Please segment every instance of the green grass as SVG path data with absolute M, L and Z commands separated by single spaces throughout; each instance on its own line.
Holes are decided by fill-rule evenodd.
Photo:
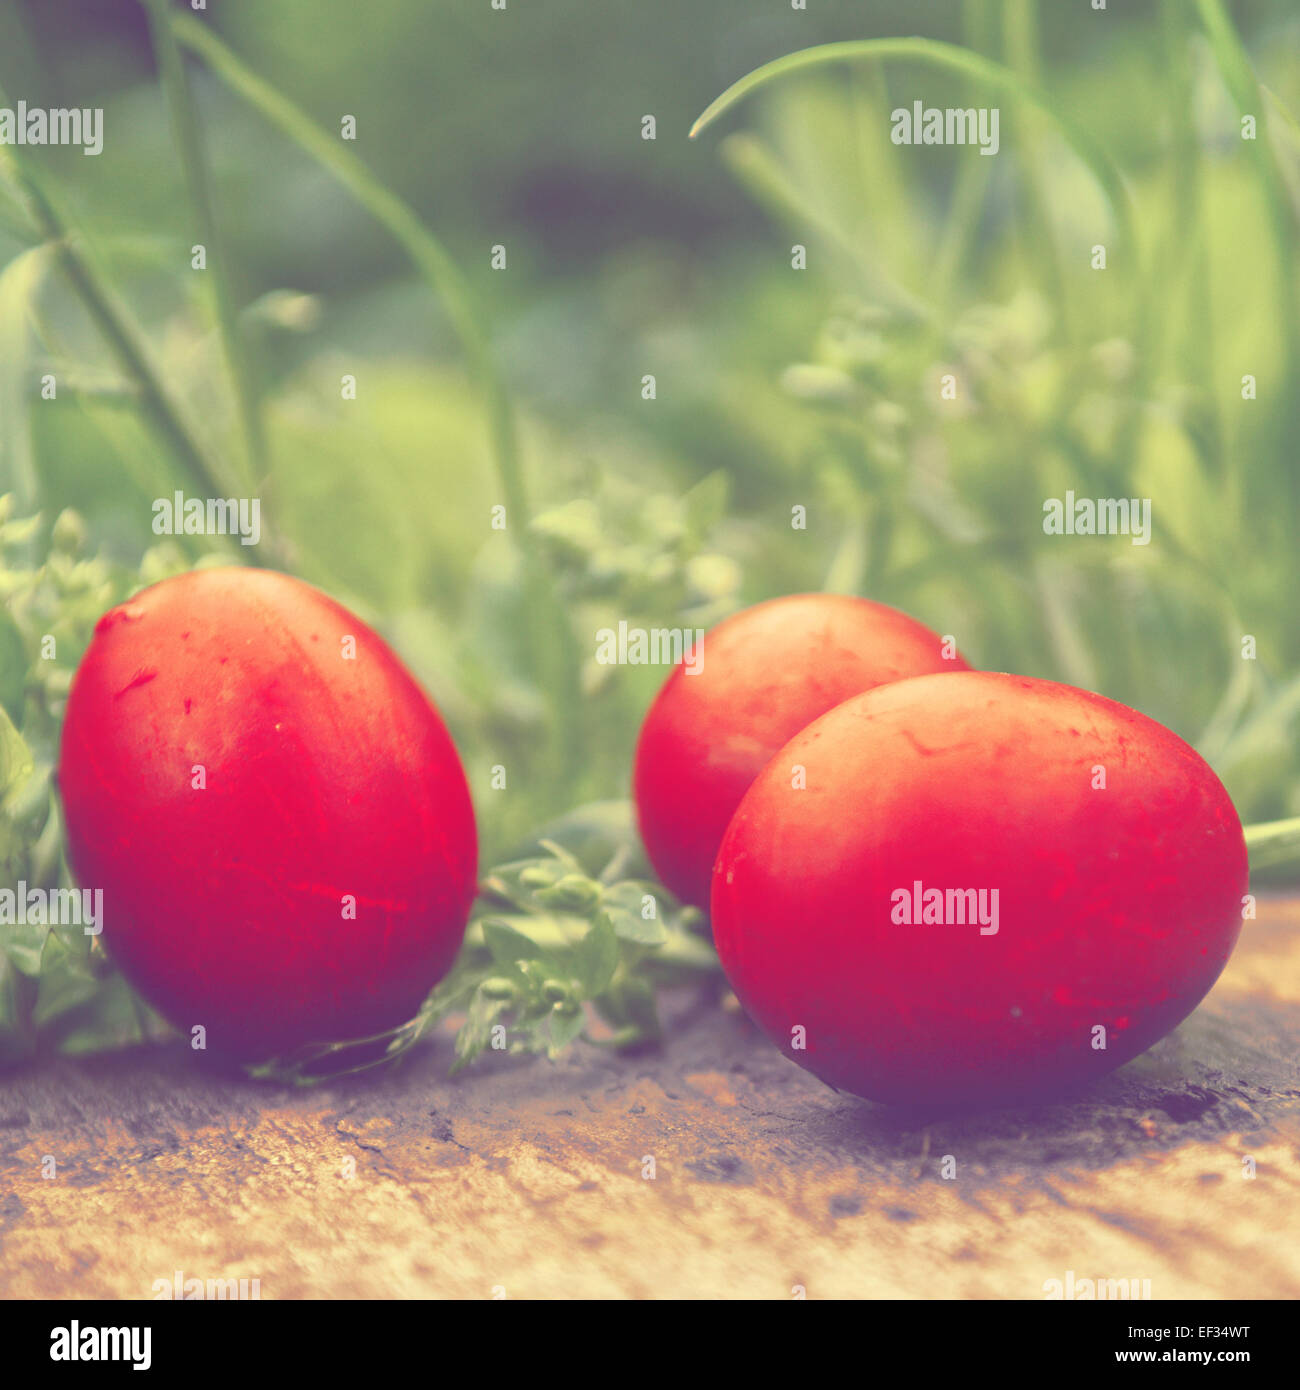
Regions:
M 185 15 L 173 15 L 172 30 L 183 45 L 197 54 L 238 94 L 334 176 L 401 244 L 448 314 L 465 349 L 483 395 L 508 524 L 524 557 L 524 591 L 532 614 L 523 638 L 530 647 L 533 665 L 549 695 L 556 737 L 551 772 L 558 782 L 570 781 L 581 741 L 580 702 L 572 634 L 528 526 L 531 516 L 520 458 L 515 412 L 497 366 L 486 326 L 467 281 L 447 251 L 405 203 L 382 185 L 365 165 L 244 64 L 201 23 Z
M 321 0 L 310 23 L 287 9 L 233 0 L 203 22 L 147 0 L 158 71 L 131 47 L 45 32 L 42 10 L 0 0 L 5 89 L 38 101 L 50 68 L 102 95 L 113 137 L 100 160 L 0 147 L 0 491 L 14 494 L 1 573 L 22 645 L 54 623 L 64 681 L 97 606 L 180 565 L 252 556 L 194 537 L 151 551 L 149 500 L 178 486 L 207 495 L 256 490 L 275 536 L 259 562 L 289 565 L 378 624 L 440 703 L 471 771 L 488 863 L 579 802 L 625 797 L 636 729 L 663 672 L 597 667 L 590 636 L 613 621 L 705 627 L 739 604 L 805 588 L 870 594 L 954 635 L 974 664 L 1085 684 L 1155 716 L 1203 750 L 1248 820 L 1255 866 L 1293 871 L 1300 798 L 1300 636 L 1292 609 L 1300 585 L 1296 278 L 1300 68 L 1287 5 L 1260 0 L 1242 30 L 1219 0 L 1170 0 L 1095 22 L 1085 7 L 971 0 L 922 16 L 931 37 L 861 37 L 866 10 L 881 29 L 902 6 L 825 7 L 754 30 L 751 0 L 661 0 L 662 25 L 635 38 L 579 0 L 558 0 L 491 34 L 491 100 L 482 91 L 482 30 L 467 10 L 443 39 L 428 6 L 397 0 L 359 50 L 345 0 Z M 932 105 L 1006 103 L 1000 158 L 891 146 L 889 111 L 919 96 Z M 1150 548 L 1042 536 L 1041 503 L 1069 488 L 1093 496 L 1152 496 L 1157 532 Z M 18 690 L 11 668 L 0 699 L 48 770 L 58 684 Z M 736 122 L 717 143 L 686 139 L 690 117 L 716 88 L 717 54 L 782 52 L 709 103 L 692 134 Z M 53 523 L 69 506 L 83 513 L 86 548 L 54 564 Z M 575 80 L 574 22 L 610 57 Z M 68 1036 L 134 1025 L 116 1002 Z M 952 370 L 963 384 L 955 409 L 938 403 L 937 374 Z M 336 113 L 357 110 L 365 139 L 342 142 Z M 485 246 L 509 245 L 510 275 L 487 272 Z M 488 531 L 488 507 L 501 501 L 510 516 L 506 536 Z M 341 372 L 360 376 L 361 399 L 338 401 Z M 209 274 L 188 271 L 190 245 L 209 246 Z M 658 141 L 639 140 L 643 111 L 659 116 Z M 1242 113 L 1260 117 L 1260 139 L 1239 140 Z M 497 765 L 509 767 L 509 791 L 484 791 Z M 83 961 L 71 961 L 72 999 L 88 985 Z M 1243 374 L 1260 377 L 1259 401 L 1241 401 Z M 809 247 L 808 272 L 789 268 L 794 242 Z M 36 384 L 52 371 L 59 400 L 41 401 Z M 643 374 L 657 375 L 658 400 L 639 399 Z M 1110 253 L 1105 275 L 1088 264 L 1096 242 Z M 43 823 L 43 873 L 58 825 Z

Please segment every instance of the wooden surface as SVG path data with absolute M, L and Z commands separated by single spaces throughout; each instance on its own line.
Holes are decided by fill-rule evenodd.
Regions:
M 679 1000 L 664 1051 L 625 1058 L 584 1046 L 558 1064 L 495 1058 L 450 1081 L 446 1044 L 422 1047 L 397 1069 L 302 1091 L 254 1084 L 199 1067 L 180 1045 L 79 1061 L 55 1060 L 0 1078 L 0 1297 L 151 1297 L 157 1278 L 258 1278 L 262 1297 L 789 1297 L 798 1285 L 812 1298 L 1042 1298 L 1047 1279 L 1150 1279 L 1152 1297 L 1280 1298 L 1300 1296 L 1300 901 L 1265 902 L 1212 996 L 1173 1037 L 1084 1096 L 1058 1105 L 958 1119 L 897 1113 L 834 1094 L 784 1060 L 734 1012 L 702 998 Z M 940 1177 L 944 1155 L 955 1158 L 956 1177 Z M 40 1176 L 47 1154 L 57 1175 Z

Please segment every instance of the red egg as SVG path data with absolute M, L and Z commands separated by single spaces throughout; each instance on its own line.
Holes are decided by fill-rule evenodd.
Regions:
M 680 663 L 661 689 L 644 721 L 636 753 L 634 791 L 641 833 L 649 859 L 662 881 L 683 901 L 706 906 L 713 863 L 724 832 L 743 795 L 772 755 L 800 729 L 850 696 L 909 676 L 968 669 L 965 661 L 941 637 L 898 610 L 861 598 L 829 594 L 803 594 L 766 601 L 734 615 L 707 632 L 700 643 L 698 675 Z
M 104 615 L 74 680 L 63 731 L 59 773 L 71 864 L 82 887 L 103 889 L 103 944 L 142 995 L 179 1029 L 205 1028 L 208 1047 L 246 1058 L 263 1058 L 309 1044 L 370 1036 L 406 1023 L 457 956 L 475 889 L 477 847 L 472 806 L 460 758 L 434 706 L 384 641 L 353 614 L 304 582 L 273 572 L 234 568 L 197 571 L 161 582 Z
M 988 1104 L 1066 1092 L 1134 1058 L 1180 1023 L 1212 987 L 1237 941 L 1249 875 L 1242 827 L 1228 794 L 1206 762 L 1175 734 L 1126 706 L 1060 684 L 1007 675 L 968 672 L 917 678 L 852 698 L 802 730 L 773 758 L 743 800 L 719 852 L 712 889 L 712 927 L 724 968 L 743 1005 L 787 1056 L 832 1085 L 874 1100 L 908 1104 Z

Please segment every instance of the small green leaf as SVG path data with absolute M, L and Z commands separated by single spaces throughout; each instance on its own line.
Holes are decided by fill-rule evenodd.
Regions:
M 42 980 L 58 975 L 84 982 L 93 982 L 97 977 L 93 948 L 94 936 L 87 934 L 83 926 L 66 925 L 47 928 L 41 961 Z
M 71 1055 L 100 1051 L 110 1047 L 122 1047 L 152 1036 L 162 1036 L 168 1031 L 165 1024 L 138 999 L 120 974 L 113 973 L 106 976 L 83 1002 L 76 1006 L 60 1007 L 57 1011 L 57 1024 L 42 1025 L 57 1034 L 59 1051 Z
M 41 529 L 42 519 L 39 513 L 5 522 L 0 527 L 0 542 L 7 546 L 18 547 L 26 544 L 37 537 Z
M 553 1056 L 566 1047 L 583 1032 L 587 1022 L 585 1013 L 580 1007 L 557 1005 L 552 1011 L 549 1018 L 549 1025 L 551 1044 L 549 1051 Z
M 620 957 L 619 939 L 613 926 L 605 914 L 597 914 L 577 950 L 576 968 L 588 997 L 598 996 L 607 989 L 617 968 Z
M 646 946 L 660 946 L 669 938 L 661 917 L 663 897 L 653 884 L 625 880 L 606 891 L 602 907 L 619 938 Z M 655 916 L 645 916 L 645 901 L 648 896 L 655 901 Z
M 617 857 L 624 863 L 623 874 L 648 874 L 650 870 L 637 834 L 633 804 L 625 799 L 586 803 L 544 827 L 536 837 L 517 847 L 514 859 L 518 861 L 532 858 L 545 846 L 562 846 L 577 863 L 576 870 L 593 877 L 601 877 L 607 865 Z
M 6 712 L 15 726 L 22 722 L 28 661 L 22 634 L 8 609 L 0 611 L 0 708 Z
M 101 982 L 92 975 L 79 973 L 68 969 L 43 969 L 39 983 L 37 1002 L 32 1015 L 33 1023 L 39 1028 L 44 1028 L 52 1021 L 93 1001 L 101 992 Z
M 563 865 L 547 861 L 530 861 L 517 873 L 518 881 L 521 886 L 531 892 L 548 887 L 566 872 Z
M 488 1047 L 491 1041 L 493 1028 L 509 1006 L 506 1001 L 490 997 L 479 990 L 470 1004 L 466 1021 L 457 1034 L 455 1046 L 456 1062 L 452 1071 L 458 1071 L 477 1057 Z
M 11 805 L 27 780 L 34 772 L 34 760 L 30 750 L 4 708 L 0 708 L 0 804 L 7 808 Z
M 538 889 L 534 895 L 537 901 L 547 907 L 559 911 L 587 915 L 597 906 L 601 898 L 601 886 L 581 873 L 567 873 L 550 887 Z
M 484 939 L 495 962 L 500 965 L 510 965 L 522 961 L 543 959 L 544 953 L 541 947 L 532 939 L 499 919 L 488 918 L 482 924 Z
M 538 840 L 539 845 L 543 848 L 563 865 L 568 872 L 575 874 L 582 874 L 582 865 L 564 846 L 557 842 L 548 838 Z
M 730 480 L 727 471 L 718 469 L 706 476 L 686 492 L 682 500 L 687 526 L 696 537 L 703 538 L 727 514 Z
M 668 935 L 664 925 L 657 919 L 645 919 L 639 914 L 615 907 L 602 909 L 602 915 L 607 918 L 619 939 L 651 947 L 660 946 L 667 941 Z
M 498 999 L 513 1003 L 518 998 L 522 985 L 519 978 L 506 975 L 490 977 L 484 980 L 479 987 L 484 996 L 491 999 Z
M 32 979 L 41 976 L 43 955 L 50 928 L 45 925 L 21 924 L 5 924 L 0 929 L 0 946 L 16 970 Z

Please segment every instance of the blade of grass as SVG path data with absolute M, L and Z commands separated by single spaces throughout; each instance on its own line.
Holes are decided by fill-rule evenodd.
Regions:
M 1204 759 L 1213 766 L 1219 766 L 1249 704 L 1255 688 L 1256 662 L 1238 661 L 1219 702 L 1194 746 Z
M 1024 129 L 1020 144 L 1020 157 L 1031 173 L 1027 180 L 1026 209 L 1023 223 L 1026 235 L 1025 256 L 1037 260 L 1041 279 L 1047 288 L 1048 300 L 1056 305 L 1061 316 L 1063 336 L 1069 338 L 1069 316 L 1068 285 L 1050 207 L 1039 173 L 1043 167 L 1044 147 L 1040 130 L 1032 127 Z M 1006 51 L 1010 67 L 1021 75 L 1027 84 L 1035 89 L 1040 88 L 1042 79 L 1037 0 L 1007 0 L 1004 14 Z
M 1175 117 L 1170 174 L 1173 187 L 1173 215 L 1168 225 L 1160 263 L 1167 287 L 1162 298 L 1172 302 L 1185 294 L 1190 300 L 1190 321 L 1201 325 L 1205 332 L 1180 335 L 1179 349 L 1192 361 L 1195 381 L 1199 384 L 1208 407 L 1206 412 L 1207 448 L 1203 456 L 1213 460 L 1222 477 L 1223 449 L 1222 393 L 1217 390 L 1216 340 L 1213 325 L 1210 265 L 1201 212 L 1202 186 L 1199 138 L 1195 115 L 1196 99 L 1190 40 L 1196 29 L 1196 17 L 1184 0 L 1162 0 L 1161 16 L 1166 54 L 1165 69 L 1169 84 L 1169 108 Z
M 139 433 L 130 430 L 122 416 L 129 416 L 133 424 L 138 413 L 139 393 L 134 382 L 123 378 L 106 378 L 101 382 L 84 376 L 72 353 L 48 318 L 37 316 L 34 325 L 37 336 L 51 359 L 51 368 L 57 375 L 61 392 L 65 392 L 77 405 L 87 426 L 101 438 L 114 457 L 123 476 L 130 478 L 147 495 L 168 486 L 166 472 L 169 462 L 165 457 L 160 460 L 161 469 L 148 467 L 153 455 L 140 447 Z M 199 537 L 179 534 L 172 538 L 173 543 L 195 563 L 201 557 L 205 547 Z
M 994 160 L 976 159 L 962 162 L 945 221 L 945 226 L 936 254 L 933 281 L 936 302 L 951 309 L 955 282 L 968 253 L 979 223 L 992 175 Z M 963 9 L 963 37 L 965 45 L 970 51 L 987 54 L 995 47 L 995 16 L 989 0 L 966 0 Z
M 860 190 L 860 224 L 853 229 L 855 237 L 871 236 L 886 252 L 877 258 L 884 262 L 891 255 L 901 269 L 901 277 L 908 285 L 929 280 L 927 244 L 915 235 L 912 201 L 915 190 L 903 177 L 889 135 L 888 110 L 889 96 L 886 75 L 879 64 L 867 64 L 848 71 L 847 89 L 851 118 L 850 130 L 856 157 Z
M 866 526 L 861 516 L 854 516 L 849 519 L 821 587 L 824 592 L 835 594 L 855 594 L 861 592 L 867 565 L 867 549 Z
M 1296 291 L 1298 281 L 1292 244 L 1295 231 L 1284 177 L 1277 163 L 1269 137 L 1269 106 L 1245 48 L 1221 0 L 1195 0 L 1214 58 L 1230 94 L 1241 115 L 1254 117 L 1257 123 L 1255 140 L 1248 142 L 1266 192 L 1278 244 L 1279 262 L 1286 294 L 1288 362 L 1294 364 Z
M 204 25 L 190 16 L 174 13 L 171 22 L 177 41 L 202 59 L 217 76 L 283 134 L 325 168 L 401 245 L 444 309 L 466 353 L 485 402 L 493 451 L 509 518 L 523 558 L 525 599 L 531 611 L 528 636 L 532 664 L 547 695 L 558 736 L 556 777 L 567 783 L 577 771 L 581 734 L 580 668 L 573 635 L 529 523 L 530 513 L 519 452 L 514 412 L 468 282 L 455 261 L 409 205 L 380 182 L 363 162 L 251 69 Z
M 380 182 L 363 162 L 257 74 L 200 22 L 179 14 L 172 17 L 172 29 L 179 43 L 199 56 L 238 95 L 335 177 L 370 214 L 394 236 L 430 285 L 446 311 L 487 396 L 496 455 L 507 497 L 522 497 L 523 486 L 519 463 L 514 415 L 493 360 L 488 339 L 475 308 L 469 285 L 450 255 L 407 204 Z
M 953 44 L 917 37 L 844 41 L 799 50 L 757 68 L 734 83 L 707 107 L 689 132 L 693 139 L 741 100 L 760 89 L 791 74 L 848 62 L 902 60 L 960 74 L 1007 94 L 1044 114 L 1092 174 L 1107 202 L 1119 236 L 1130 258 L 1136 321 L 1133 335 L 1138 366 L 1137 379 L 1120 438 L 1119 457 L 1135 458 L 1145 387 L 1150 372 L 1149 351 L 1153 321 L 1149 283 L 1140 266 L 1141 247 L 1133 204 L 1120 173 L 1104 149 L 1063 114 L 1042 91 L 1006 66 Z
M 1119 173 L 1106 154 L 1089 136 L 1057 111 L 1047 96 L 1007 67 L 955 45 L 936 40 L 914 37 L 846 41 L 822 45 L 792 53 L 762 66 L 738 80 L 710 104 L 693 125 L 689 138 L 694 138 L 750 93 L 795 72 L 846 62 L 891 59 L 909 60 L 965 75 L 988 84 L 1042 111 L 1098 181 L 1126 244 L 1136 248 L 1135 222 L 1130 198 Z
M 4 489 L 13 488 L 22 515 L 35 511 L 38 506 L 38 484 L 32 454 L 29 411 L 30 389 L 31 307 L 44 276 L 50 256 L 49 246 L 40 245 L 18 253 L 0 273 L 0 462 L 3 466 Z
M 1087 690 L 1097 690 L 1099 682 L 1097 668 L 1076 617 L 1068 582 L 1068 574 L 1040 551 L 1033 560 L 1033 583 L 1043 627 L 1059 668 L 1068 683 Z
M 992 52 L 997 45 L 998 15 L 995 0 L 963 0 L 962 11 L 962 34 L 965 46 L 974 51 L 986 53 Z
M 1251 871 L 1291 863 L 1300 864 L 1300 817 L 1285 820 L 1255 824 L 1245 828 L 1245 837 Z
M 774 217 L 799 230 L 810 225 L 861 273 L 867 293 L 913 318 L 926 319 L 932 315 L 929 306 L 892 279 L 874 262 L 869 262 L 844 229 L 827 217 L 810 212 L 797 190 L 791 186 L 788 176 L 768 146 L 754 135 L 739 133 L 724 139 L 721 148 L 722 157 L 742 187 Z
M 243 342 L 222 239 L 216 221 L 208 159 L 184 63 L 169 21 L 170 0 L 141 0 L 147 12 L 162 86 L 170 114 L 172 130 L 199 241 L 206 247 L 218 327 L 241 428 L 248 484 L 256 488 L 265 471 L 265 444 L 255 377 Z
M 30 244 L 35 238 L 35 229 L 28 224 L 24 209 L 14 189 L 6 182 L 0 180 L 0 231 L 22 245 Z
M 0 146 L 0 172 L 21 194 L 38 235 L 49 245 L 59 266 L 118 361 L 124 373 L 138 384 L 142 408 L 195 488 L 206 495 L 221 495 L 220 471 L 211 460 L 182 403 L 176 398 L 153 364 L 144 334 L 124 304 L 116 296 L 86 247 L 72 232 L 69 224 L 31 167 L 17 158 L 9 146 Z M 9 105 L 0 87 L 0 107 Z
M 1296 228 L 1287 183 L 1269 135 L 1270 123 L 1269 105 L 1243 44 L 1222 0 L 1196 0 L 1198 12 L 1219 71 L 1240 114 L 1256 119 L 1256 139 L 1248 143 L 1264 191 L 1274 235 L 1281 288 L 1284 360 L 1279 373 L 1283 391 L 1293 393 L 1296 369 L 1300 359 L 1300 340 L 1297 336 L 1296 316 L 1300 309 L 1300 276 L 1297 272 L 1295 237 Z M 1294 514 L 1300 511 L 1300 474 L 1289 468 L 1290 498 Z
M 1237 759 L 1256 751 L 1287 744 L 1291 736 L 1292 727 L 1300 713 L 1300 676 L 1296 676 L 1270 695 L 1260 708 L 1234 730 L 1218 753 L 1218 765 L 1229 766 Z

